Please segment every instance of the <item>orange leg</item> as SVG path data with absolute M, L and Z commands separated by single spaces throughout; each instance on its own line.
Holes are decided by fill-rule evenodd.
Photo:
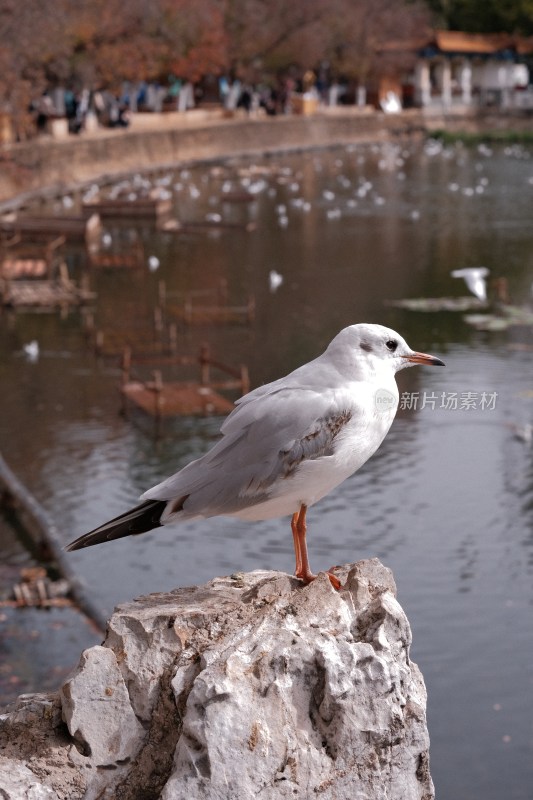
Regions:
M 306 516 L 307 506 L 302 504 L 299 511 L 293 515 L 291 524 L 295 546 L 296 564 L 295 575 L 307 584 L 317 577 L 311 572 L 308 557 L 306 538 Z
M 296 564 L 295 575 L 299 576 L 302 570 L 302 561 L 301 554 L 300 543 L 298 535 L 298 524 L 299 512 L 297 512 L 292 515 L 291 522 L 291 526 L 293 537 L 294 547 L 296 560 Z
M 306 540 L 306 533 L 307 529 L 306 522 L 306 518 L 307 506 L 303 503 L 300 508 L 299 512 L 294 513 L 291 519 L 291 527 L 293 535 L 296 563 L 295 575 L 305 583 L 303 584 L 308 584 L 317 577 L 310 569 Z M 328 572 L 328 576 L 333 586 L 338 590 L 341 585 L 339 581 L 335 576 Z

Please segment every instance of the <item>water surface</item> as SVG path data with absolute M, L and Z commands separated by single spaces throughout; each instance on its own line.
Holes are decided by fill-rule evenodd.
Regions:
M 519 438 L 523 425 L 533 422 L 533 337 L 527 328 L 496 335 L 474 332 L 457 313 L 415 314 L 386 305 L 387 300 L 467 294 L 464 284 L 449 275 L 454 268 L 485 265 L 494 277 L 506 276 L 514 303 L 530 303 L 533 278 L 533 152 L 522 147 L 469 149 L 430 143 L 356 147 L 197 167 L 154 176 L 151 181 L 170 193 L 181 220 L 220 219 L 238 223 L 257 222 L 255 232 L 231 229 L 183 235 L 157 232 L 153 226 L 125 223 L 105 226 L 110 248 L 140 239 L 147 254 L 159 258 L 159 270 L 90 272 L 91 285 L 98 294 L 96 323 L 107 330 L 118 323 L 148 331 L 160 279 L 165 279 L 170 304 L 179 305 L 183 292 L 213 288 L 226 279 L 231 303 L 239 306 L 253 293 L 258 311 L 252 325 L 179 327 L 179 350 L 193 354 L 204 340 L 226 361 L 248 363 L 253 386 L 276 378 L 318 354 L 341 327 L 360 321 L 379 322 L 396 328 L 415 349 L 433 352 L 446 360 L 446 369 L 415 368 L 399 374 L 400 391 L 419 398 L 417 408 L 403 408 L 375 458 L 309 512 L 309 553 L 314 570 L 375 555 L 394 570 L 399 597 L 413 628 L 412 658 L 420 665 L 427 685 L 432 772 L 439 800 L 527 800 L 533 784 L 533 618 L 533 446 Z M 155 439 L 150 427 L 119 416 L 118 361 L 94 357 L 79 316 L 22 314 L 0 318 L 0 448 L 13 469 L 42 502 L 67 541 L 126 509 L 144 490 L 206 450 L 217 435 L 220 419 L 178 420 Z M 293 571 L 292 539 L 287 519 L 248 524 L 228 519 L 191 523 L 72 554 L 72 562 L 108 614 L 116 603 L 141 594 L 205 581 L 216 575 L 261 567 Z M 73 247 L 67 255 L 75 278 L 87 269 L 86 253 Z M 245 189 L 254 193 L 254 202 L 224 202 L 224 194 Z M 41 357 L 33 364 L 24 358 L 23 344 L 38 339 Z M 275 293 L 268 288 L 271 269 L 284 277 Z M 127 191 L 141 192 L 146 177 L 135 176 Z M 453 393 L 459 398 L 457 408 L 449 407 Z M 482 395 L 494 399 L 484 407 Z

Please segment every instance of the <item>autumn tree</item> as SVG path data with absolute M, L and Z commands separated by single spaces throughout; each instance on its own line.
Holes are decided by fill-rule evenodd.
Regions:
M 221 68 L 226 59 L 225 41 L 220 4 L 215 0 L 130 0 L 81 0 L 71 18 L 71 30 L 75 40 L 73 55 L 73 71 L 87 83 L 96 82 L 111 85 L 121 80 L 147 80 L 160 78 L 172 71 L 188 79 L 197 80 L 204 72 Z
M 284 0 L 227 0 L 224 23 L 228 38 L 228 57 L 231 67 L 246 74 L 271 73 L 284 69 L 295 61 L 305 66 L 312 66 L 320 56 L 321 49 L 319 31 L 328 19 L 330 0 L 295 0 L 291 2 Z
M 205 75 L 233 74 L 255 81 L 294 69 L 302 72 L 327 63 L 330 73 L 366 87 L 384 74 L 408 68 L 414 57 L 417 37 L 425 34 L 432 19 L 448 27 L 482 31 L 501 30 L 533 35 L 533 0 L 327 0 L 148 0 L 0 0 L 0 109 L 12 114 L 22 136 L 25 114 L 32 98 L 37 97 L 47 86 L 62 85 L 74 88 L 104 86 L 117 90 L 123 80 L 165 80 L 170 74 L 195 82 Z
M 352 80 L 358 85 L 367 86 L 371 80 L 375 83 L 384 74 L 408 68 L 414 60 L 416 43 L 429 29 L 430 16 L 426 6 L 417 2 L 403 2 L 396 0 L 332 0 L 330 22 L 324 34 L 324 53 L 335 72 Z M 392 43 L 396 46 L 390 48 L 384 47 Z
M 40 0 L 0 0 L 0 110 L 10 114 L 18 137 L 24 138 L 28 128 L 28 114 L 30 102 L 44 90 L 50 82 L 58 78 L 66 81 L 69 71 L 69 43 L 63 32 L 62 23 L 67 12 L 68 0 L 55 0 L 53 14 L 48 2 Z
M 423 3 L 406 0 L 298 0 L 288 3 L 284 0 L 228 0 L 225 25 L 229 40 L 229 53 L 232 63 L 249 72 L 254 67 L 269 71 L 281 70 L 296 62 L 303 70 L 316 68 L 320 62 L 327 62 L 333 74 L 350 79 L 363 86 L 379 73 L 398 66 L 406 66 L 406 46 L 403 56 L 383 56 L 383 44 L 389 41 L 410 44 L 415 36 L 429 27 L 429 11 Z
M 389 39 L 408 38 L 425 20 L 420 6 L 407 0 L 232 0 L 127 0 L 79 0 L 75 3 L 64 0 L 0 0 L 0 101 L 4 107 L 22 115 L 31 100 L 48 85 L 69 85 L 73 88 L 104 86 L 117 90 L 122 81 L 165 79 L 169 73 L 195 82 L 208 73 L 219 74 L 233 70 L 246 78 L 256 80 L 266 74 L 274 75 L 296 64 L 302 72 L 326 60 L 335 72 L 365 83 L 385 65 L 384 55 L 378 55 L 381 44 Z
M 166 59 L 169 71 L 185 79 L 196 82 L 204 75 L 210 73 L 220 74 L 228 68 L 228 39 L 224 24 L 225 4 L 224 0 L 160 0 L 165 8 L 167 51 Z

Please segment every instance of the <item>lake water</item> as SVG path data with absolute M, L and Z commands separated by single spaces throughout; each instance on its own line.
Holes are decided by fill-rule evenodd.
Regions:
M 533 421 L 533 336 L 530 327 L 495 334 L 473 331 L 459 313 L 414 313 L 387 304 L 404 298 L 468 295 L 463 282 L 450 276 L 452 269 L 485 265 L 493 278 L 506 277 L 514 304 L 530 303 L 533 278 L 533 151 L 522 147 L 469 149 L 430 142 L 362 146 L 200 166 L 151 178 L 172 196 L 178 218 L 258 224 L 253 232 L 232 228 L 183 234 L 157 232 L 153 226 L 134 223 L 106 225 L 108 247 L 142 241 L 146 257 L 157 256 L 160 268 L 90 272 L 91 287 L 97 292 L 96 325 L 108 331 L 119 322 L 141 329 L 156 305 L 159 280 L 166 281 L 169 304 L 178 305 L 183 292 L 215 288 L 224 279 L 233 305 L 243 305 L 254 294 L 258 311 L 252 325 L 178 327 L 179 351 L 195 354 L 205 340 L 224 361 L 248 364 L 253 386 L 276 378 L 318 354 L 342 327 L 359 321 L 380 322 L 398 330 L 413 348 L 443 357 L 446 369 L 413 368 L 398 375 L 400 389 L 418 407 L 402 409 L 376 457 L 309 512 L 309 554 L 314 570 L 375 555 L 394 570 L 400 602 L 410 618 L 414 640 L 411 656 L 420 666 L 427 684 L 432 773 L 439 800 L 530 800 L 533 793 L 533 446 L 520 436 Z M 95 358 L 77 312 L 68 316 L 29 314 L 0 317 L 0 449 L 14 471 L 43 504 L 67 541 L 126 509 L 147 488 L 206 450 L 217 435 L 220 419 L 179 420 L 154 437 L 150 423 L 120 417 L 118 360 Z M 292 537 L 287 519 L 250 524 L 218 519 L 192 523 L 70 554 L 71 561 L 107 614 L 115 604 L 141 594 L 206 581 L 215 575 L 259 568 L 293 570 Z M 67 258 L 75 279 L 88 268 L 86 252 L 71 246 Z M 37 339 L 41 357 L 33 363 L 24 358 L 23 344 Z M 224 202 L 224 196 L 245 189 L 255 194 L 253 202 Z M 268 287 L 271 269 L 284 278 L 275 293 Z M 127 191 L 139 192 L 147 178 L 136 175 Z

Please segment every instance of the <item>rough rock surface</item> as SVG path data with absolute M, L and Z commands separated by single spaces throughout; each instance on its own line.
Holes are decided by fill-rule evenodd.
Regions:
M 324 574 L 307 587 L 285 574 L 261 571 L 216 579 L 203 586 L 152 595 L 118 607 L 110 620 L 104 644 L 85 651 L 76 670 L 57 694 L 22 696 L 0 719 L 0 795 L 8 800 L 68 800 L 106 798 L 121 800 L 239 800 L 318 797 L 327 800 L 431 800 L 434 795 L 429 766 L 424 684 L 418 668 L 408 659 L 411 636 L 408 620 L 396 600 L 393 574 L 376 560 L 367 560 L 338 570 L 346 586 L 337 593 Z

